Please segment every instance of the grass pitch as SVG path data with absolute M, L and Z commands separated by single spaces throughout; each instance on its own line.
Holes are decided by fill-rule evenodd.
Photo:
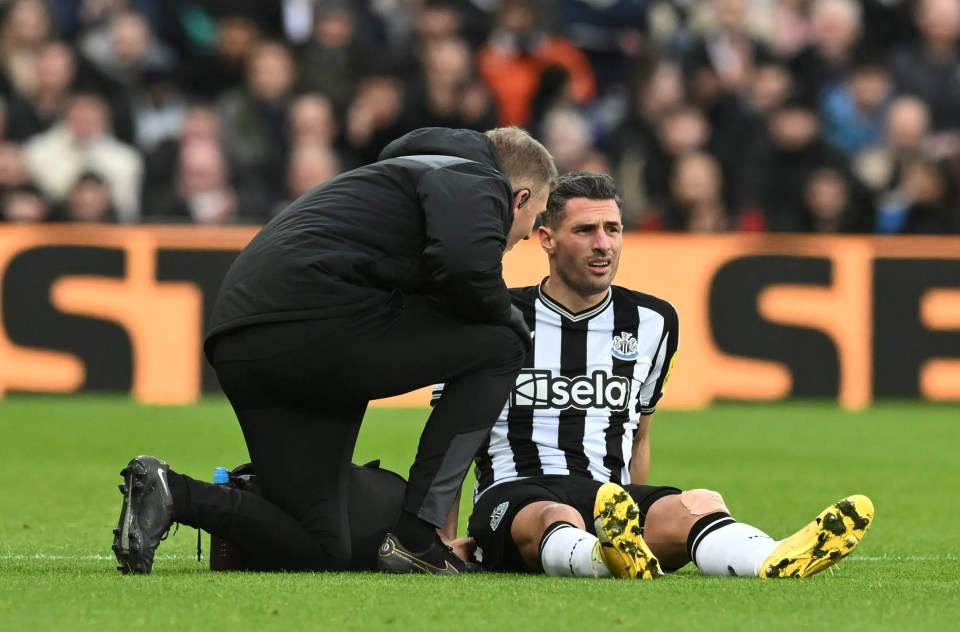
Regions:
M 247 460 L 239 429 L 225 400 L 212 399 L 192 407 L 143 407 L 122 398 L 11 397 L 0 403 L 0 630 L 131 630 L 147 626 L 179 630 L 561 630 L 830 629 L 951 629 L 960 616 L 960 529 L 957 522 L 957 446 L 960 442 L 960 407 L 887 404 L 862 413 L 844 412 L 829 404 L 725 405 L 701 412 L 661 411 L 654 420 L 652 482 L 685 488 L 706 486 L 722 492 L 735 516 L 781 538 L 797 530 L 831 502 L 854 492 L 871 496 L 877 508 L 876 522 L 858 551 L 835 568 L 807 580 L 764 582 L 750 578 L 705 578 L 691 567 L 652 583 L 567 579 L 489 574 L 455 578 L 382 576 L 374 573 L 314 574 L 210 573 L 196 558 L 196 531 L 184 527 L 161 546 L 152 576 L 121 576 L 109 549 L 121 502 L 118 471 L 134 454 L 151 453 L 168 460 L 175 470 L 208 480 L 217 465 L 232 466 Z M 372 409 L 364 425 L 355 461 L 381 458 L 385 467 L 406 473 L 427 411 Z

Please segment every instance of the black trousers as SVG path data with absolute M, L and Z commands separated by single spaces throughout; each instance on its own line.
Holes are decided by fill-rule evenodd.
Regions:
M 291 569 L 337 570 L 351 567 L 351 543 L 348 504 L 348 475 L 356 439 L 368 402 L 444 381 L 444 394 L 433 409 L 422 434 L 402 502 L 403 510 L 439 527 L 449 514 L 473 457 L 497 419 L 522 364 L 525 348 L 515 332 L 505 326 L 468 324 L 453 316 L 439 303 L 426 297 L 406 296 L 400 310 L 350 319 L 274 323 L 250 326 L 221 334 L 208 344 L 207 354 L 235 411 L 262 488 L 263 498 L 189 479 L 190 505 L 176 517 L 185 524 L 202 528 L 234 542 L 247 555 L 274 560 L 276 567 Z

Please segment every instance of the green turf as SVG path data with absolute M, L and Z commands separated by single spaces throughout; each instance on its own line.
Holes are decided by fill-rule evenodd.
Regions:
M 376 574 L 213 574 L 195 560 L 196 532 L 184 527 L 160 548 L 153 576 L 125 577 L 116 572 L 110 544 L 120 504 L 118 471 L 133 454 L 152 453 L 169 460 L 178 471 L 208 479 L 216 465 L 232 466 L 245 460 L 245 449 L 228 405 L 218 398 L 190 407 L 141 407 L 121 398 L 12 397 L 0 403 L 0 630 L 130 630 L 148 626 L 179 630 L 237 629 L 542 630 L 826 629 L 830 630 L 951 629 L 960 616 L 960 559 L 958 553 L 956 445 L 960 444 L 960 408 L 943 406 L 888 405 L 860 413 L 843 412 L 830 405 L 724 406 L 701 412 L 659 412 L 653 430 L 653 482 L 684 487 L 706 486 L 722 492 L 736 516 L 781 538 L 800 527 L 830 502 L 850 493 L 866 493 L 877 504 L 877 521 L 863 545 L 837 568 L 808 580 L 768 582 L 745 578 L 703 578 L 692 567 L 652 583 L 494 575 L 453 578 L 380 576 Z M 412 456 L 425 411 L 373 410 L 363 428 L 357 461 L 380 457 L 386 466 L 404 473 Z

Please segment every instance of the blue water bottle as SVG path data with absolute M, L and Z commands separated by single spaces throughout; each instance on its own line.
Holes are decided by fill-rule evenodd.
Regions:
M 214 484 L 229 485 L 229 470 L 225 467 L 216 467 L 214 473 L 213 482 Z
M 232 543 L 218 536 L 211 534 L 210 541 L 210 570 L 215 571 L 241 570 L 243 566 L 243 561 L 241 553 Z M 228 469 L 224 467 L 217 467 L 214 473 L 213 484 L 230 486 L 230 475 Z

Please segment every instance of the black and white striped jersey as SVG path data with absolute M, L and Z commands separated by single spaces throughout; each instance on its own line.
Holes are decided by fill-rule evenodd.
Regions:
M 511 290 L 512 301 L 522 312 L 533 336 L 534 350 L 527 358 L 513 390 L 490 436 L 476 457 L 476 497 L 494 484 L 539 475 L 574 475 L 623 484 L 629 482 L 629 466 L 633 439 L 641 415 L 654 412 L 673 362 L 678 342 L 678 320 L 675 308 L 665 300 L 613 285 L 604 300 L 594 307 L 574 314 L 544 293 L 541 285 Z M 440 385 L 434 391 L 435 399 L 443 392 Z

